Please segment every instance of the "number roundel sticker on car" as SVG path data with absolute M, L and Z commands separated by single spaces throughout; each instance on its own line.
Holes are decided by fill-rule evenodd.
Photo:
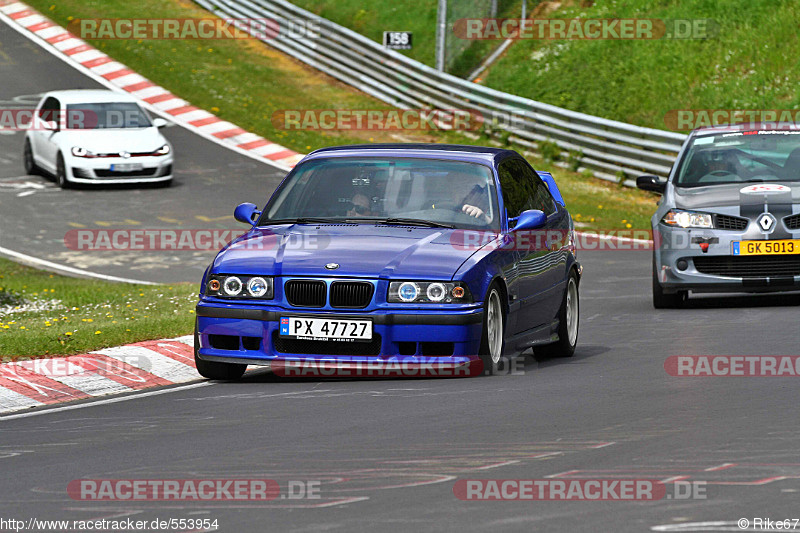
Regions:
M 748 186 L 740 189 L 740 193 L 745 194 L 774 194 L 791 192 L 791 188 L 787 186 L 779 184 L 762 183 Z

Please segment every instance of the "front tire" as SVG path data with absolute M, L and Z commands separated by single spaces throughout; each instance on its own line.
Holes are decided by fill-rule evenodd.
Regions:
M 658 279 L 655 258 L 653 258 L 652 279 L 652 286 L 653 306 L 657 309 L 661 309 L 680 308 L 687 299 L 688 297 L 688 291 L 679 291 L 676 293 L 671 294 L 665 293 Z
M 493 283 L 488 290 L 484 305 L 483 329 L 479 355 L 480 359 L 483 364 L 484 375 L 490 375 L 494 374 L 501 360 L 505 346 L 505 312 L 502 303 L 502 292 L 497 284 Z
M 535 348 L 535 353 L 551 357 L 572 357 L 576 349 L 579 329 L 579 285 L 577 275 L 573 268 L 568 276 L 567 285 L 558 315 L 559 323 L 557 333 L 560 339 L 555 343 Z
M 215 380 L 234 381 L 240 379 L 246 370 L 247 365 L 241 364 L 216 362 L 203 360 L 198 357 L 199 341 L 197 326 L 195 326 L 194 339 L 194 357 L 196 369 L 200 375 L 206 378 Z
M 29 139 L 25 139 L 24 150 L 23 157 L 24 169 L 27 175 L 39 175 L 41 172 L 38 166 L 36 165 L 31 145 Z
M 58 186 L 62 189 L 67 189 L 71 187 L 71 183 L 68 179 L 66 175 L 66 169 L 64 160 L 63 156 L 60 152 L 57 157 L 56 172 L 56 181 Z

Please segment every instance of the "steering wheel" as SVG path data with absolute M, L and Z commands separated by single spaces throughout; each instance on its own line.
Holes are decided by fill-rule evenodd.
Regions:
M 456 202 L 450 201 L 444 201 L 440 202 L 436 201 L 432 205 L 425 210 L 432 210 L 436 211 L 441 210 L 445 210 L 460 211 L 460 206 Z
M 732 176 L 736 179 L 727 181 L 742 181 L 738 175 L 728 171 L 724 170 L 715 170 L 704 175 L 697 179 L 697 183 L 710 182 L 714 182 L 723 181 L 722 178 L 728 178 Z

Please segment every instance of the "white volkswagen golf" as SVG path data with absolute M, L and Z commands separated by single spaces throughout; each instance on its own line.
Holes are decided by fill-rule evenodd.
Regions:
M 65 188 L 75 183 L 89 184 L 106 183 L 157 183 L 168 185 L 172 179 L 173 148 L 158 130 L 168 123 L 162 118 L 152 119 L 133 97 L 108 90 L 66 90 L 46 93 L 38 105 L 25 137 L 24 152 L 24 163 L 27 174 L 46 173 L 54 176 L 59 186 Z

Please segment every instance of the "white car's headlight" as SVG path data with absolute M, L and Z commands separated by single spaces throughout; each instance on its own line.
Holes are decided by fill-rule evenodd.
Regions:
M 95 154 L 81 147 L 76 146 L 71 149 L 72 155 L 76 157 L 88 158 L 92 158 L 96 157 Z
M 688 228 L 713 228 L 712 214 L 672 209 L 663 217 L 662 222 L 667 225 L 675 227 Z
M 153 155 L 160 156 L 166 155 L 170 153 L 170 147 L 168 144 L 164 144 L 163 146 L 153 152 Z

